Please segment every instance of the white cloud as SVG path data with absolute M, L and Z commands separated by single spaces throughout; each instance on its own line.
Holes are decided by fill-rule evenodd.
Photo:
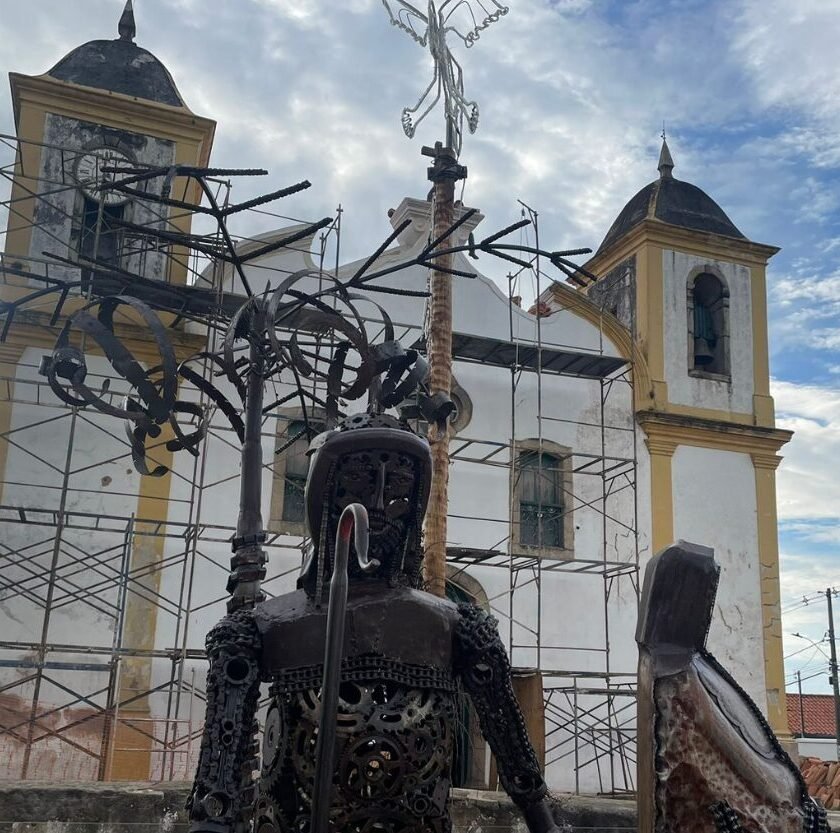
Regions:
M 775 380 L 770 388 L 776 402 L 779 427 L 794 431 L 794 438 L 781 452 L 784 457 L 778 476 L 778 497 L 779 517 L 783 520 L 824 519 L 840 518 L 840 480 L 837 476 L 837 461 L 840 457 L 840 389 L 821 386 L 803 385 Z
M 740 12 L 735 19 L 734 53 L 742 62 L 753 83 L 752 92 L 765 107 L 797 112 L 805 121 L 788 134 L 788 140 L 801 152 L 807 153 L 816 165 L 836 164 L 840 159 L 840 141 L 837 130 L 840 125 L 840 77 L 836 65 L 837 34 L 840 30 L 840 5 L 824 0 L 799 0 L 795 4 L 785 0 L 742 0 Z
M 623 203 L 655 175 L 657 133 L 663 118 L 675 127 L 673 145 L 679 174 L 690 179 L 709 177 L 709 158 L 679 141 L 680 128 L 694 125 L 700 112 L 704 123 L 730 126 L 743 119 L 723 19 L 696 2 L 664 8 L 647 0 L 621 10 L 627 19 L 610 20 L 599 5 L 585 0 L 516 0 L 503 20 L 483 33 L 475 49 L 460 50 L 468 96 L 478 99 L 483 113 L 479 133 L 465 142 L 464 160 L 471 170 L 464 197 L 487 213 L 487 227 L 506 224 L 517 214 L 516 197 L 540 210 L 543 239 L 557 246 L 596 246 Z M 257 0 L 198 3 L 193 0 L 144 0 L 136 5 L 138 41 L 164 59 L 191 108 L 219 121 L 214 159 L 223 164 L 260 164 L 271 169 L 273 184 L 308 177 L 316 187 L 297 200 L 295 211 L 319 216 L 340 202 L 352 210 L 356 237 L 348 242 L 356 255 L 378 242 L 385 227 L 384 212 L 407 194 L 420 195 L 429 190 L 419 146 L 441 137 L 440 113 L 430 116 L 414 143 L 402 137 L 399 110 L 411 103 L 430 72 L 430 58 L 391 27 L 379 0 Z M 40 0 L 31 13 L 13 10 L 0 21 L 0 54 L 9 68 L 40 73 L 65 50 L 90 38 L 113 36 L 123 0 Z M 704 49 L 685 49 L 683 43 L 702 38 Z

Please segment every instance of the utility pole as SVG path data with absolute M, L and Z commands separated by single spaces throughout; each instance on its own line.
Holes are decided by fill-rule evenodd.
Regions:
M 833 690 L 835 717 L 835 735 L 837 760 L 840 761 L 840 681 L 838 681 L 838 668 L 833 615 L 832 596 L 832 592 L 831 588 L 827 588 L 825 592 L 828 610 L 830 653 L 830 673 Z
M 799 701 L 800 723 L 800 736 L 804 738 L 806 736 L 805 721 L 805 715 L 802 691 L 801 671 L 796 672 L 797 677 Z
M 401 120 L 405 134 L 412 139 L 418 126 L 442 99 L 446 129 L 445 144 L 437 142 L 434 148 L 423 147 L 422 154 L 435 160 L 428 174 L 434 186 L 433 248 L 453 248 L 455 242 L 446 240 L 454 219 L 454 183 L 467 177 L 467 169 L 459 164 L 465 118 L 470 134 L 476 131 L 479 119 L 478 103 L 465 97 L 463 71 L 448 47 L 447 36 L 457 37 L 467 49 L 475 44 L 482 32 L 510 11 L 498 0 L 478 0 L 479 11 L 472 8 L 472 0 L 460 0 L 454 7 L 463 7 L 473 26 L 463 29 L 450 22 L 452 0 L 429 0 L 425 12 L 404 0 L 395 0 L 396 14 L 390 0 L 382 0 L 392 25 L 429 50 L 434 63 L 433 79 L 415 105 L 403 109 Z M 432 455 L 432 477 L 429 501 L 424 528 L 424 582 L 428 592 L 445 597 L 450 427 L 448 423 L 430 427 L 428 437 Z M 452 252 L 435 258 L 430 281 L 426 336 L 426 349 L 429 365 L 429 385 L 432 395 L 450 397 L 452 375 Z

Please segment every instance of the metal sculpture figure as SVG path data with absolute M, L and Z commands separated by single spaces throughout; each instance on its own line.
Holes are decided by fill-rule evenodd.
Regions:
M 464 89 L 463 70 L 447 45 L 447 36 L 451 34 L 460 39 L 468 49 L 478 40 L 482 31 L 508 13 L 509 9 L 496 0 L 445 0 L 437 7 L 434 0 L 430 0 L 425 14 L 413 4 L 402 0 L 382 0 L 392 24 L 410 35 L 415 42 L 430 51 L 434 64 L 432 80 L 415 105 L 402 110 L 402 123 L 404 131 L 410 139 L 414 136 L 417 127 L 443 97 L 446 126 L 446 145 L 458 156 L 461 150 L 464 117 L 470 133 L 476 133 L 479 117 L 478 102 L 466 99 Z M 473 7 L 475 2 L 481 11 L 477 17 Z
M 694 833 L 829 833 L 825 813 L 809 796 L 800 771 L 784 751 L 760 711 L 706 647 L 720 572 L 711 549 L 682 541 L 654 556 L 646 570 L 637 635 L 640 651 L 639 674 L 639 831 L 647 833 L 690 830 Z
M 427 442 L 388 415 L 359 413 L 313 440 L 305 508 L 313 546 L 296 591 L 232 613 L 210 633 L 207 721 L 190 809 L 194 833 L 246 830 L 253 806 L 255 833 L 314 830 L 392 833 L 449 832 L 448 805 L 458 686 L 464 687 L 475 706 L 483 732 L 496 756 L 501 783 L 523 812 L 532 833 L 555 831 L 541 772 L 512 689 L 510 666 L 493 618 L 474 605 L 456 605 L 420 590 L 422 554 L 420 532 L 429 488 L 431 458 Z M 262 766 L 258 790 L 249 779 L 256 762 L 254 740 L 259 683 L 269 682 L 271 699 L 262 742 Z M 345 580 L 352 517 L 357 528 L 350 561 L 346 621 L 331 597 L 329 613 L 324 608 L 324 592 Z M 337 615 L 347 635 L 336 637 L 329 620 Z M 333 647 L 325 655 L 332 672 L 325 675 L 324 640 Z M 337 701 L 327 703 L 337 686 Z

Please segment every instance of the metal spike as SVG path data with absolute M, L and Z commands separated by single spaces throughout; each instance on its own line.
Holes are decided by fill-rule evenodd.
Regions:
M 133 41 L 136 35 L 136 27 L 133 9 L 132 0 L 127 0 L 126 4 L 118 24 L 118 32 L 121 40 L 130 42 Z

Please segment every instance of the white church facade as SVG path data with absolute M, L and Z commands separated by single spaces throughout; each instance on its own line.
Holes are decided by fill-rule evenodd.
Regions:
M 775 471 L 789 433 L 776 429 L 769 380 L 765 268 L 776 249 L 747 239 L 709 195 L 674 176 L 670 152 L 664 143 L 656 178 L 625 205 L 594 255 L 571 284 L 549 281 L 531 312 L 479 271 L 482 263 L 458 254 L 456 267 L 476 276 L 453 279 L 454 401 L 447 552 L 450 593 L 491 608 L 507 641 L 530 727 L 545 727 L 537 741 L 553 789 L 611 793 L 633 789 L 635 620 L 641 574 L 650 555 L 679 538 L 713 547 L 723 570 L 709 647 L 759 705 L 780 737 L 787 735 L 780 623 Z M 140 478 L 118 425 L 58 402 L 38 372 L 40 357 L 51 350 L 58 330 L 47 309 L 17 317 L 0 346 L 0 555 L 5 562 L 0 590 L 0 778 L 189 778 L 203 718 L 204 633 L 224 614 L 224 588 L 238 497 L 238 448 L 218 419 L 199 457 L 178 457 L 165 478 Z M 133 29 L 116 40 L 85 43 L 42 76 L 11 75 L 18 144 L 0 295 L 7 302 L 38 285 L 37 275 L 72 281 L 93 240 L 118 268 L 176 284 L 189 280 L 185 263 L 141 250 L 108 217 L 150 223 L 140 199 L 101 204 L 84 171 L 117 158 L 140 165 L 209 164 L 215 124 L 190 112 L 162 63 L 133 43 Z M 307 458 L 301 442 L 285 447 L 301 418 L 295 408 L 279 408 L 263 424 L 263 513 L 269 535 L 269 593 L 293 588 L 306 544 L 301 498 Z M 389 217 L 393 227 L 411 221 L 379 262 L 384 266 L 412 259 L 430 237 L 431 202 L 406 197 Z M 319 266 L 312 239 L 267 255 L 245 268 L 256 292 L 274 275 Z M 423 343 L 424 298 L 376 294 L 405 346 Z M 474 731 L 465 727 L 462 784 L 493 785 L 493 763 Z M 214 337 L 189 324 L 174 335 L 180 358 L 202 349 Z M 387 278 L 388 287 L 425 288 L 428 270 L 416 265 Z M 125 341 L 147 363 L 155 358 L 145 334 L 126 324 Z M 485 234 L 477 214 L 458 233 Z M 175 214 L 163 220 L 189 232 L 189 217 Z M 354 274 L 358 262 L 338 266 L 338 279 Z M 106 377 L 110 368 L 102 357 L 91 370 Z M 288 227 L 259 238 L 262 242 L 288 234 Z

